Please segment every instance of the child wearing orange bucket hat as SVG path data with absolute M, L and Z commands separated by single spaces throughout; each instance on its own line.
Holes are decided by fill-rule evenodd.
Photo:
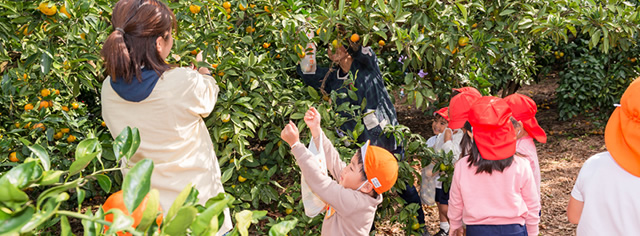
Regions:
M 604 136 L 607 152 L 603 152 L 590 157 L 583 165 L 579 173 L 572 191 L 567 210 L 568 219 L 572 223 L 577 224 L 577 235 L 581 236 L 598 235 L 640 235 L 640 84 L 640 80 L 636 79 L 630 85 L 622 96 L 620 105 L 614 110 L 607 123 Z
M 322 235 L 368 235 L 374 220 L 376 209 L 383 199 L 381 194 L 389 190 L 396 183 L 398 172 L 398 166 L 396 158 L 388 151 L 383 148 L 370 145 L 368 140 L 355 154 L 348 165 L 340 159 L 338 152 L 325 135 L 320 127 L 321 119 L 320 115 L 316 109 L 312 107 L 306 112 L 304 119 L 311 132 L 313 141 L 318 148 L 321 144 L 325 154 L 327 168 L 335 180 L 322 172 L 312 158 L 313 154 L 303 145 L 299 141 L 299 131 L 295 124 L 291 122 L 285 126 L 281 133 L 281 138 L 290 145 L 293 154 L 311 190 L 327 204 L 327 208 L 322 228 Z
M 467 87 L 461 89 L 462 92 L 458 93 L 451 99 L 448 112 L 449 118 L 448 126 L 439 137 L 436 142 L 434 149 L 437 152 L 443 151 L 444 153 L 453 152 L 453 162 L 455 163 L 460 157 L 462 153 L 467 153 L 468 151 L 462 149 L 462 141 L 465 137 L 468 130 L 464 128 L 464 126 L 468 119 L 468 113 L 473 103 L 482 96 L 480 94 L 475 88 Z M 438 209 L 440 224 L 440 230 L 433 236 L 442 236 L 448 234 L 450 226 L 447 216 L 449 196 L 449 190 L 442 187 L 442 182 L 436 181 L 435 198 Z
M 538 230 L 540 202 L 536 189 L 530 165 L 526 159 L 515 155 L 516 151 L 516 138 L 513 125 L 510 120 L 512 113 L 508 104 L 502 99 L 488 96 L 478 99 L 473 105 L 469 113 L 469 122 L 473 129 L 473 141 L 470 155 L 462 158 L 455 166 L 450 195 L 448 216 L 451 224 L 451 235 L 457 235 L 462 233 L 462 223 L 466 223 L 466 235 L 471 236 L 527 235 L 531 236 L 538 235 Z
M 540 196 L 540 189 L 541 177 L 538 157 L 534 139 L 541 143 L 546 143 L 547 139 L 546 133 L 539 125 L 535 116 L 537 112 L 537 107 L 535 102 L 528 96 L 520 94 L 513 94 L 503 98 L 505 100 L 512 110 L 513 116 L 517 122 L 515 126 L 517 142 L 516 145 L 516 152 L 527 159 L 528 159 L 533 172 L 538 194 Z

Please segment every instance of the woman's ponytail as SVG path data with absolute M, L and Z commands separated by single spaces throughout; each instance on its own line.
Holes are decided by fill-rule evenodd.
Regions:
M 125 33 L 119 30 L 114 30 L 108 37 L 105 41 L 103 47 L 101 51 L 101 56 L 103 57 L 105 69 L 108 74 L 115 83 L 117 77 L 121 76 L 122 77 L 128 78 L 132 75 L 132 71 L 130 71 L 131 63 L 132 65 L 129 50 L 125 42 Z

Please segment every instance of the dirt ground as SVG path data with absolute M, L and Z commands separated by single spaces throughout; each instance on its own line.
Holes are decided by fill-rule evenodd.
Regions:
M 566 214 L 566 208 L 575 179 L 584 161 L 594 154 L 605 151 L 603 132 L 605 126 L 596 121 L 589 121 L 580 117 L 565 121 L 558 121 L 557 106 L 554 101 L 557 79 L 549 78 L 541 81 L 537 84 L 525 86 L 517 92 L 532 97 L 539 106 L 536 118 L 543 129 L 547 132 L 548 140 L 546 144 L 536 143 L 541 171 L 542 213 L 540 227 L 540 235 L 575 235 L 576 226 L 569 223 Z M 414 132 L 418 133 L 427 138 L 433 135 L 431 128 L 432 116 L 410 106 L 404 105 L 396 105 L 399 123 L 408 127 Z M 429 231 L 432 234 L 438 231 L 439 223 L 436 206 L 423 206 Z M 397 225 L 391 225 L 387 222 L 381 222 L 378 228 L 378 235 L 404 235 Z

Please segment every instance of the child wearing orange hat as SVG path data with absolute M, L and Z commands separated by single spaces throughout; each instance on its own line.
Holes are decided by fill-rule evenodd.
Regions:
M 486 96 L 479 99 L 473 104 L 469 113 L 469 122 L 473 129 L 473 141 L 470 155 L 462 158 L 455 166 L 450 195 L 448 216 L 451 224 L 450 236 L 462 234 L 462 223 L 466 223 L 466 235 L 471 236 L 527 235 L 531 236 L 538 235 L 538 230 L 540 202 L 536 189 L 530 165 L 526 159 L 514 155 L 516 151 L 516 139 L 513 125 L 510 121 L 512 114 L 508 104 L 500 98 Z
M 538 194 L 540 197 L 540 189 L 541 177 L 538 157 L 534 139 L 541 143 L 546 143 L 547 137 L 544 130 L 539 125 L 535 116 L 537 109 L 536 103 L 528 96 L 520 94 L 513 94 L 503 98 L 509 105 L 515 119 L 519 123 L 515 127 L 517 141 L 516 146 L 516 152 L 527 159 L 528 159 L 533 172 Z
M 304 119 L 311 132 L 313 141 L 317 147 L 322 143 L 326 159 L 327 168 L 335 180 L 328 176 L 319 169 L 313 159 L 313 154 L 303 145 L 299 141 L 299 131 L 295 124 L 291 122 L 285 126 L 281 133 L 281 138 L 290 145 L 293 154 L 311 190 L 328 205 L 322 228 L 322 235 L 368 235 L 372 225 L 377 207 L 382 201 L 382 194 L 390 189 L 396 183 L 398 172 L 398 166 L 396 158 L 388 151 L 380 147 L 369 145 L 368 141 L 357 151 L 348 165 L 340 159 L 339 153 L 324 134 L 320 126 L 321 118 L 317 110 L 312 107 L 306 113 Z
M 579 173 L 572 191 L 567 210 L 568 219 L 572 223 L 577 224 L 577 235 L 583 236 L 596 235 L 640 235 L 640 183 L 640 83 L 637 78 L 630 85 L 622 96 L 620 105 L 612 113 L 606 126 L 604 138 L 607 151 L 592 156 L 584 163 Z
M 457 162 L 464 150 L 462 150 L 462 141 L 466 135 L 465 134 L 467 130 L 463 128 L 468 119 L 468 113 L 473 103 L 481 97 L 480 93 L 472 87 L 466 87 L 460 92 L 455 94 L 451 99 L 448 111 L 449 122 L 448 127 L 444 130 L 442 135 L 437 140 L 434 149 L 436 152 L 443 151 L 446 153 L 451 152 L 453 153 L 453 163 Z M 442 183 L 443 182 L 437 181 L 436 186 L 436 191 L 435 200 L 439 210 L 440 230 L 433 236 L 442 236 L 448 234 L 450 226 L 447 216 L 449 196 L 449 190 L 443 188 Z

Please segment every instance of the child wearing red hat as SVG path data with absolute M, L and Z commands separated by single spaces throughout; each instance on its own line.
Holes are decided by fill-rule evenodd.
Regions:
M 462 158 L 455 166 L 450 195 L 448 216 L 451 224 L 451 235 L 458 235 L 463 233 L 462 223 L 466 223 L 466 235 L 470 236 L 483 235 L 508 235 L 512 236 L 519 235 L 538 235 L 538 230 L 540 202 L 536 189 L 530 165 L 526 159 L 514 155 L 516 151 L 516 140 L 514 128 L 510 121 L 512 114 L 508 104 L 504 100 L 494 97 L 484 97 L 477 100 L 473 105 L 469 113 L 469 122 L 473 129 L 473 140 L 471 154 Z
M 535 116 L 537 109 L 536 103 L 528 96 L 520 94 L 513 94 L 504 98 L 512 111 L 514 117 L 518 124 L 513 126 L 515 127 L 517 141 L 516 146 L 516 152 L 527 159 L 528 159 L 533 172 L 538 194 L 540 197 L 540 189 L 541 177 L 538 157 L 534 139 L 541 143 L 546 143 L 547 137 L 544 130 L 539 125 Z
M 463 152 L 468 154 L 468 151 L 462 149 L 462 142 L 468 130 L 464 130 L 464 126 L 468 119 L 468 113 L 473 103 L 482 96 L 480 94 L 475 88 L 467 87 L 462 92 L 458 93 L 451 99 L 448 112 L 449 118 L 448 126 L 439 137 L 436 142 L 434 149 L 436 152 L 442 151 L 446 153 L 451 152 L 453 153 L 453 163 L 457 162 Z M 442 236 L 448 234 L 450 226 L 447 216 L 449 196 L 449 190 L 442 187 L 442 182 L 437 181 L 436 186 L 436 191 L 435 200 L 439 210 L 440 230 L 434 236 Z
M 427 166 L 423 168 L 421 172 L 422 180 L 421 184 L 420 193 L 421 203 L 427 205 L 433 205 L 435 202 L 435 191 L 436 181 L 439 176 L 434 174 L 432 171 L 435 163 L 432 163 Z M 439 136 L 442 136 L 442 132 L 447 128 L 448 124 L 448 107 L 444 107 L 434 112 L 433 115 L 435 118 L 432 124 L 432 128 L 434 135 L 428 139 L 426 143 L 427 147 L 434 148 L 434 147 Z
M 610 117 L 605 130 L 605 141 L 607 152 L 597 154 L 589 158 L 583 165 L 579 173 L 572 191 L 567 210 L 568 219 L 572 223 L 577 224 L 577 235 L 581 236 L 600 235 L 640 235 L 640 99 L 640 83 L 637 78 L 630 85 L 622 96 L 620 105 L 614 111 Z
M 372 225 L 377 207 L 382 201 L 382 194 L 390 189 L 396 183 L 398 172 L 398 166 L 396 158 L 388 151 L 383 148 L 369 145 L 368 140 L 355 154 L 348 165 L 341 160 L 338 152 L 325 135 L 320 127 L 321 119 L 320 115 L 316 109 L 312 107 L 306 113 L 304 119 L 312 134 L 312 139 L 316 146 L 324 149 L 327 168 L 335 180 L 328 176 L 317 167 L 317 163 L 313 159 L 313 154 L 303 145 L 299 141 L 299 131 L 295 124 L 291 122 L 285 126 L 281 133 L 281 138 L 290 145 L 293 154 L 311 190 L 321 199 L 328 204 L 322 228 L 322 235 L 368 235 Z

